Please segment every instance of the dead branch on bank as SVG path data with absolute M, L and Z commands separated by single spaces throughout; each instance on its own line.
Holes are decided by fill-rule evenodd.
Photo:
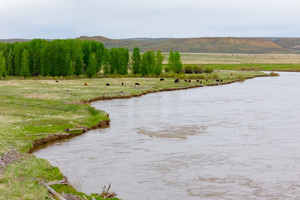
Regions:
M 101 196 L 102 197 L 106 199 L 107 198 L 112 198 L 116 196 L 117 196 L 115 192 L 109 192 L 110 188 L 111 188 L 111 184 L 109 184 L 106 190 L 106 185 L 104 186 L 102 191 Z

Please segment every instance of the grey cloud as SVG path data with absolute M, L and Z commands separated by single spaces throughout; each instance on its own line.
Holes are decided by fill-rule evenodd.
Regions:
M 82 35 L 102 35 L 113 38 L 128 37 L 181 37 L 222 36 L 247 36 L 251 37 L 256 36 L 298 36 L 298 28 L 300 24 L 300 12 L 298 12 L 299 4 L 297 0 L 251 0 L 183 0 L 142 0 L 88 0 L 84 1 L 74 0 L 9 0 L 11 1 L 0 0 L 0 38 L 7 38 L 20 37 L 25 38 L 32 37 L 55 38 L 73 38 Z

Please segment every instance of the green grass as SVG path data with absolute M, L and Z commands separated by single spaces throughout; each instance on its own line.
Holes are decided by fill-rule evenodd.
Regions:
M 210 67 L 214 69 L 223 70 L 249 70 L 268 71 L 289 71 L 300 72 L 300 64 L 252 64 L 254 63 L 250 64 L 245 63 L 243 64 L 204 64 L 205 67 Z
M 41 180 L 48 182 L 54 180 L 62 180 L 62 175 L 58 168 L 51 166 L 49 162 L 43 159 L 36 158 L 35 156 L 27 153 L 32 146 L 33 141 L 54 133 L 62 132 L 67 128 L 72 128 L 78 125 L 91 127 L 100 121 L 108 119 L 105 112 L 96 110 L 88 105 L 80 102 L 96 97 L 128 97 L 145 93 L 151 91 L 157 91 L 162 89 L 179 88 L 184 88 L 199 84 L 194 80 L 190 84 L 183 81 L 180 83 L 174 83 L 174 78 L 166 78 L 165 81 L 159 81 L 159 78 L 105 78 L 83 79 L 59 79 L 58 83 L 53 80 L 33 80 L 13 79 L 10 77 L 6 80 L 0 80 L 0 155 L 2 155 L 10 149 L 16 149 L 24 154 L 24 158 L 20 161 L 9 165 L 0 178 L 0 199 L 45 199 L 48 195 L 46 189 L 39 184 Z M 215 83 L 215 78 L 223 79 L 224 83 L 236 80 L 240 80 L 258 75 L 264 75 L 260 72 L 250 71 L 216 71 L 211 74 L 171 75 L 171 77 L 177 77 L 191 79 L 202 79 L 203 84 L 210 84 Z M 57 191 L 62 192 L 84 195 L 69 186 L 53 186 Z M 136 81 L 141 85 L 135 86 Z M 112 86 L 105 86 L 107 82 Z M 120 85 L 123 81 L 124 86 Z M 83 85 L 87 82 L 87 86 Z
M 246 63 L 255 64 L 299 64 L 300 62 L 300 54 L 242 54 L 234 53 L 236 54 L 226 53 L 182 53 L 182 62 L 185 64 L 242 64 Z M 164 61 L 165 65 L 167 63 L 168 55 L 166 55 Z

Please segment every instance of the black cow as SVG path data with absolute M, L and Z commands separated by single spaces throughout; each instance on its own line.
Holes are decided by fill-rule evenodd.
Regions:
M 160 81 L 164 81 L 164 78 L 161 78 Z
M 181 81 L 179 79 L 175 79 L 174 82 L 175 83 L 179 83 Z
M 110 86 L 110 84 L 108 83 L 106 83 L 106 86 Z
M 139 83 L 135 83 L 135 85 L 141 85 Z

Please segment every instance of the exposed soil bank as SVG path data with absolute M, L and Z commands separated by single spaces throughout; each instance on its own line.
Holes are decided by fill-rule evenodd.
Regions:
M 68 133 L 57 133 L 47 136 L 47 137 L 35 140 L 34 139 L 32 147 L 28 152 L 28 153 L 32 153 L 35 149 L 39 148 L 44 145 L 63 139 L 74 137 L 82 134 L 90 130 L 109 127 L 110 121 L 111 120 L 104 120 L 95 125 L 91 127 L 80 127 L 76 129 L 68 129 L 64 130 Z

